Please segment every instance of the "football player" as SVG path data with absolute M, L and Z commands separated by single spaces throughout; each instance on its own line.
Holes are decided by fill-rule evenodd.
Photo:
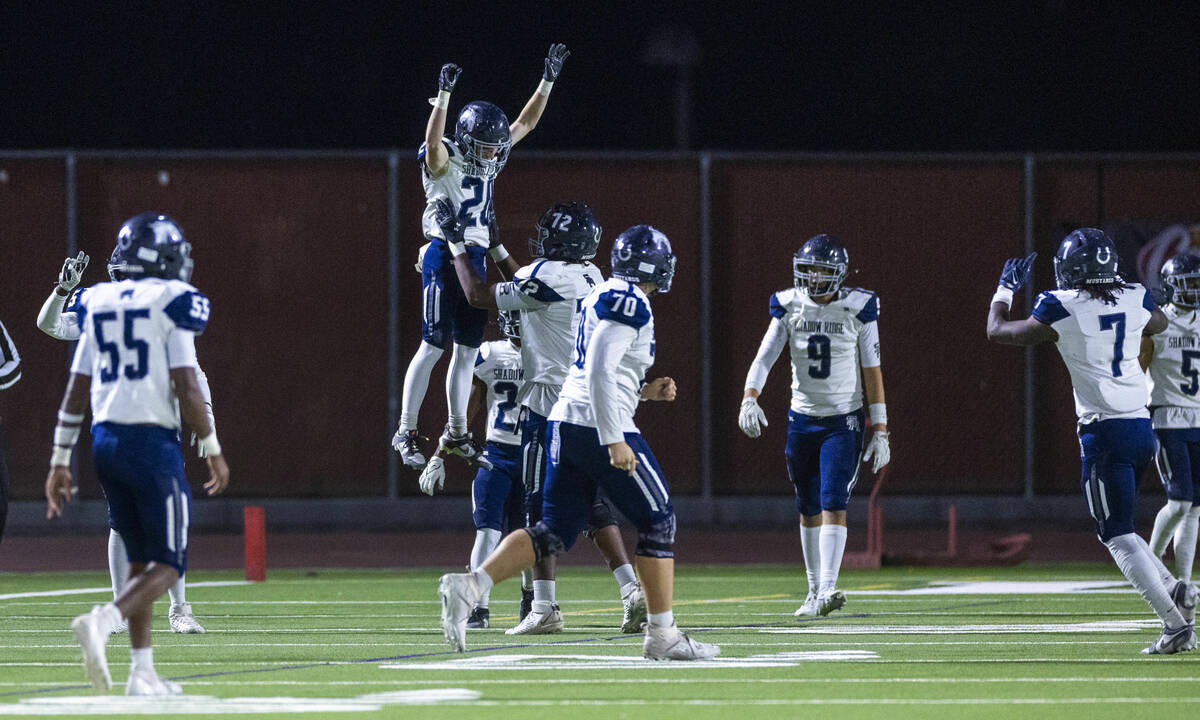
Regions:
M 73 358 L 70 379 L 60 408 L 46 484 L 47 518 L 58 516 L 75 493 L 69 463 L 90 399 L 94 462 L 108 505 L 110 521 L 124 540 L 130 561 L 130 575 L 116 599 L 72 620 L 71 628 L 83 651 L 86 675 L 95 688 L 106 691 L 112 688 L 105 647 L 109 634 L 124 620 L 128 625 L 132 651 L 126 695 L 177 695 L 180 685 L 160 678 L 154 669 L 150 637 L 153 602 L 173 585 L 186 568 L 190 495 L 180 447 L 180 417 L 199 436 L 211 477 L 204 487 L 210 496 L 224 491 L 230 474 L 196 378 L 195 335 L 203 333 L 210 316 L 209 300 L 188 283 L 193 266 L 189 245 L 179 227 L 167 216 L 144 212 L 123 224 L 111 262 L 115 281 L 94 286 L 78 300 L 77 315 L 81 333 Z
M 76 257 L 65 259 L 54 288 L 40 310 L 37 321 L 38 328 L 54 339 L 76 342 L 81 336 L 84 317 L 82 310 L 82 299 L 89 290 L 77 289 L 90 258 L 81 250 Z M 169 626 L 172 632 L 193 634 L 204 633 L 205 629 L 194 616 L 191 605 L 186 600 L 186 578 L 182 573 L 176 583 L 169 589 L 170 605 L 168 612 Z M 110 576 L 114 598 L 118 596 L 129 575 L 129 561 L 125 544 L 117 530 L 110 527 L 108 554 Z M 210 389 L 206 376 L 197 364 L 196 377 L 203 396 L 210 425 L 215 428 Z M 108 271 L 111 281 L 117 281 L 127 253 L 118 245 L 109 261 Z M 121 625 L 116 632 L 125 632 L 125 627 Z M 197 439 L 192 435 L 192 444 Z
M 1184 253 L 1169 259 L 1161 270 L 1162 285 L 1171 290 L 1172 300 L 1161 309 L 1169 322 L 1165 332 L 1141 340 L 1141 366 L 1148 369 L 1151 385 L 1152 420 L 1158 443 L 1156 466 L 1166 490 L 1167 502 L 1157 515 L 1150 540 L 1151 551 L 1160 559 L 1173 536 L 1176 577 L 1190 582 L 1200 520 L 1200 321 L 1197 316 L 1200 308 L 1200 256 Z
M 1146 376 L 1137 359 L 1142 337 L 1163 332 L 1169 323 L 1144 286 L 1125 282 L 1118 271 L 1118 253 L 1109 235 L 1096 228 L 1080 228 L 1067 235 L 1053 257 L 1057 289 L 1039 294 L 1030 317 L 1023 320 L 1007 320 L 1014 293 L 1027 282 L 1036 254 L 1007 261 L 988 313 L 987 336 L 996 343 L 1027 346 L 1054 341 L 1070 374 L 1075 401 L 1082 458 L 1081 485 L 1100 541 L 1104 543 L 1121 571 L 1164 623 L 1161 635 L 1142 654 L 1170 654 L 1193 649 L 1197 645 L 1193 626 L 1197 593 L 1195 586 L 1173 577 L 1133 528 L 1138 479 L 1155 454 L 1155 440 L 1146 403 L 1148 392 Z
M 4 325 L 0 322 L 0 390 L 7 389 L 21 379 L 21 364 L 20 357 Z M 8 473 L 5 455 L 5 444 L 2 430 L 0 426 L 0 541 L 2 541 L 8 510 Z
M 789 477 L 794 484 L 808 588 L 804 603 L 795 613 L 796 617 L 825 615 L 844 606 L 846 597 L 836 586 L 847 537 L 846 509 L 849 496 L 857 480 L 864 427 L 863 398 L 865 392 L 873 432 L 862 461 L 873 460 L 872 471 L 877 473 L 891 460 L 878 331 L 879 300 L 873 291 L 842 287 L 850 265 L 847 250 L 834 238 L 823 233 L 806 241 L 793 258 L 794 288 L 772 294 L 768 310 L 772 318 L 747 376 L 738 424 L 748 437 L 757 438 L 768 421 L 757 400 L 770 370 L 785 346 L 789 349 L 792 363 L 792 395 L 785 452 Z
M 441 577 L 442 629 L 452 649 L 465 652 L 465 621 L 478 598 L 495 584 L 531 566 L 540 558 L 568 550 L 584 528 L 601 489 L 638 529 L 637 566 L 645 591 L 648 617 L 643 644 L 643 656 L 656 660 L 699 660 L 717 656 L 719 647 L 690 639 L 675 626 L 672 604 L 676 520 L 664 474 L 633 421 L 639 400 L 673 401 L 676 395 L 675 381 L 665 377 L 646 383 L 644 379 L 655 358 L 655 335 L 649 296 L 670 290 L 676 259 L 664 234 L 645 224 L 626 229 L 615 241 L 611 257 L 613 278 L 598 285 L 583 301 L 574 357 L 567 379 L 549 416 L 551 440 L 542 520 L 532 527 L 509 535 L 479 569 L 467 574 L 448 574 Z
M 489 225 L 494 224 L 493 183 L 507 161 L 511 148 L 536 127 L 568 52 L 563 44 L 554 44 L 545 59 L 542 81 L 515 121 L 510 124 L 502 110 L 489 102 L 478 101 L 467 104 L 458 115 L 453 138 L 443 137 L 449 99 L 461 72 L 454 63 L 442 66 L 438 90 L 419 155 L 427 203 L 422 220 L 423 231 L 430 244 L 422 258 L 423 309 L 422 318 L 422 341 L 407 370 L 403 388 L 401 417 L 392 444 L 408 466 L 420 469 L 426 462 L 416 424 L 432 370 L 449 341 L 454 345 L 446 380 L 449 421 L 438 445 L 446 451 L 476 462 L 480 454 L 466 428 L 466 409 L 472 384 L 472 369 L 487 320 L 487 313 L 470 306 L 463 298 L 441 230 L 434 217 L 437 200 L 448 200 L 464 228 L 464 241 L 473 272 L 485 277 L 485 255 L 489 254 L 507 278 L 519 267 L 502 245 L 490 243 Z
M 574 355 L 582 301 L 604 278 L 591 261 L 597 251 L 602 230 L 589 207 L 581 203 L 560 203 L 547 210 L 536 223 L 529 249 L 534 262 L 518 270 L 512 281 L 487 287 L 471 268 L 457 243 L 451 244 L 459 279 L 469 302 L 477 308 L 522 312 L 522 356 L 527 378 L 520 397 L 527 524 L 533 527 L 542 516 L 544 480 L 548 448 L 547 419 L 565 381 Z M 645 599 L 613 513 L 604 498 L 598 498 L 591 511 L 587 533 L 604 556 L 619 587 L 623 605 L 622 632 L 639 633 L 645 620 Z M 559 632 L 565 624 L 556 601 L 555 558 L 550 554 L 540 558 L 533 570 L 533 591 L 528 610 L 523 606 L 520 622 L 507 634 L 545 634 Z M 446 233 L 456 234 L 460 231 L 444 202 L 438 211 Z
M 519 313 L 503 311 L 499 318 L 500 327 L 507 340 L 486 342 L 481 345 L 475 364 L 473 392 L 468 407 L 468 422 L 473 418 L 478 407 L 485 401 L 488 409 L 485 454 L 490 462 L 491 469 L 479 468 L 472 486 L 472 504 L 476 535 L 470 558 L 470 570 L 476 569 L 498 544 L 503 533 L 525 526 L 518 398 L 524 379 L 522 363 Z M 419 483 L 423 492 L 431 496 L 443 487 L 445 477 L 444 462 L 439 450 L 421 472 Z M 488 628 L 490 624 L 489 595 L 485 592 L 475 607 L 467 624 L 468 629 Z

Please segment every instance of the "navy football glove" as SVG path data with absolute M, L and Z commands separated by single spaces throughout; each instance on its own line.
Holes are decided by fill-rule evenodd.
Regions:
M 447 243 L 456 242 L 462 242 L 463 228 L 459 222 L 450 200 L 441 197 L 436 203 L 435 212 L 435 221 L 442 230 L 443 238 Z
M 545 60 L 543 78 L 549 82 L 554 82 L 557 78 L 562 68 L 563 61 L 569 56 L 569 52 L 564 44 L 559 43 L 551 45 Z
M 1148 288 L 1152 301 L 1159 307 L 1163 307 L 1170 303 L 1174 294 L 1174 290 L 1173 286 L 1164 283 L 1154 287 Z
M 488 220 L 489 244 L 489 248 L 495 248 L 501 244 L 498 223 L 494 211 L 489 213 Z
M 461 72 L 461 68 L 452 63 L 448 63 L 442 66 L 439 77 L 439 91 L 452 92 Z
M 1033 262 L 1038 254 L 1034 252 L 1025 258 L 1012 258 L 1006 261 L 999 283 L 1003 287 L 1014 292 L 1024 286 L 1030 276 Z

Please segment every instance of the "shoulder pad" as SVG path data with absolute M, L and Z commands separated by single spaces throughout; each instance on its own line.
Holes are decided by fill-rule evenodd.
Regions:
M 773 293 L 770 298 L 769 305 L 769 313 L 773 318 L 780 319 L 786 315 L 787 311 L 786 307 L 781 303 L 777 293 Z
M 1139 285 L 1136 288 L 1142 292 L 1142 307 L 1152 314 L 1157 307 L 1150 291 Z
M 562 301 L 566 299 L 557 291 L 547 283 L 541 279 L 534 277 L 529 277 L 516 282 L 517 288 L 522 294 L 544 303 L 549 303 Z
M 859 321 L 864 323 L 876 321 L 879 315 L 879 303 L 877 295 L 871 291 L 859 288 L 850 288 L 843 301 L 851 309 L 857 311 L 856 317 Z
M 1034 318 L 1046 325 L 1051 325 L 1066 318 L 1070 315 L 1054 291 L 1045 291 L 1037 296 L 1033 310 L 1031 314 Z
M 181 329 L 188 330 L 200 335 L 205 330 L 210 314 L 210 303 L 208 298 L 198 291 L 191 289 L 179 295 L 169 302 L 164 309 L 164 313 Z
M 632 293 L 615 290 L 608 290 L 601 293 L 594 303 L 594 308 L 598 319 L 615 321 L 629 326 L 638 329 L 646 325 L 651 319 L 650 309 L 646 301 Z

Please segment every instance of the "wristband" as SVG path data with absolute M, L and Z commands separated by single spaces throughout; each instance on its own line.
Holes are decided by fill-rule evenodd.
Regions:
M 998 286 L 996 291 L 991 300 L 992 303 L 1001 303 L 1011 307 L 1014 295 L 1012 290 L 1003 286 Z
M 869 405 L 868 412 L 872 425 L 887 425 L 887 420 L 886 403 L 874 403 Z
M 61 410 L 58 412 L 58 419 L 60 423 L 79 424 L 83 422 L 84 418 L 84 414 L 75 414 L 67 413 Z
M 429 102 L 433 107 L 445 110 L 448 106 L 449 98 L 451 93 L 449 91 L 441 90 L 435 98 L 430 98 Z
M 202 453 L 204 457 L 213 457 L 222 454 L 222 450 L 214 429 L 208 436 L 198 439 L 197 444 L 198 450 Z
M 67 447 L 55 446 L 52 451 L 50 462 L 51 467 L 56 466 L 69 467 L 72 451 L 72 447 Z
M 70 449 L 76 444 L 80 431 L 80 426 L 73 426 L 57 425 L 54 432 L 54 437 L 53 444 L 56 446 L 62 446 Z
M 553 81 L 549 81 L 543 78 L 540 82 L 536 92 L 544 97 L 548 97 L 550 94 L 554 83 Z
M 466 253 L 465 243 L 446 241 L 447 244 L 453 257 L 457 257 Z
M 489 253 L 494 261 L 497 263 L 502 262 L 507 259 L 510 255 L 502 244 L 489 249 Z

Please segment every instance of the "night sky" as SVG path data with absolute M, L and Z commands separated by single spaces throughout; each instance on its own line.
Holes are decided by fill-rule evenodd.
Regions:
M 0 148 L 376 148 L 419 145 L 440 65 L 451 60 L 464 68 L 450 111 L 475 98 L 496 101 L 513 119 L 537 84 L 546 47 L 562 41 L 572 50 L 542 122 L 528 142 L 531 149 L 669 150 L 677 147 L 675 116 L 677 70 L 646 61 L 665 47 L 654 38 L 693 38 L 698 57 L 691 73 L 690 149 L 809 151 L 1200 151 L 1200 11 L 1154 8 L 1153 4 L 1044 0 L 1039 2 L 910 4 L 921 9 L 896 9 L 906 3 L 661 3 L 613 2 L 513 3 L 121 2 L 87 10 L 82 3 L 4 3 L 0 8 Z

